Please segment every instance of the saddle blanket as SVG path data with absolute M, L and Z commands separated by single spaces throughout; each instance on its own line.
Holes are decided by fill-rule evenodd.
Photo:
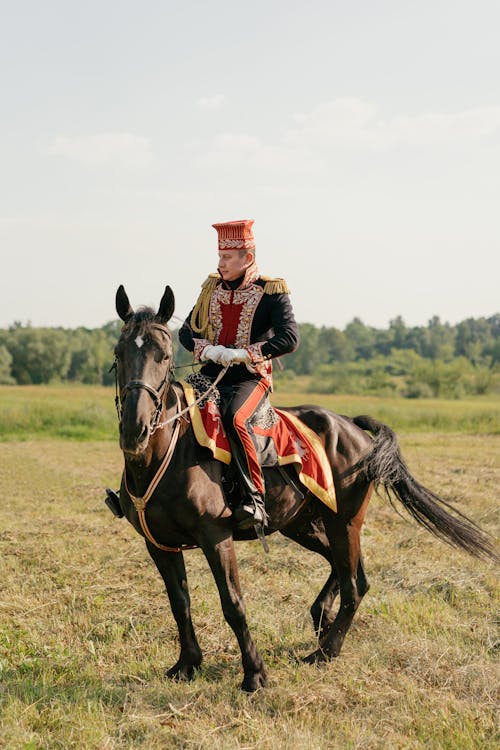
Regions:
M 262 465 L 266 466 L 294 464 L 300 482 L 320 500 L 337 513 L 336 496 L 331 467 L 320 439 L 315 433 L 295 416 L 274 407 L 268 402 L 253 416 L 251 425 L 258 444 L 266 447 L 260 452 Z M 189 381 L 181 381 L 188 406 L 195 437 L 200 445 L 209 449 L 215 458 L 226 464 L 230 464 L 231 458 L 229 441 L 223 424 L 219 407 L 219 394 L 215 389 L 197 405 L 195 400 L 206 391 L 210 382 L 206 377 L 198 375 L 189 377 Z M 201 378 L 206 382 L 201 383 L 197 378 Z

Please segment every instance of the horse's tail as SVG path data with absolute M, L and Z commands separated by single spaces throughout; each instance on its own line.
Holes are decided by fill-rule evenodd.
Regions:
M 451 545 L 462 549 L 475 557 L 499 560 L 489 536 L 477 526 L 474 522 L 436 494 L 419 483 L 411 474 L 401 454 L 396 435 L 388 426 L 370 416 L 357 416 L 351 420 L 359 427 L 375 435 L 370 453 L 358 464 L 369 480 L 374 482 L 377 487 L 382 486 L 392 505 L 394 496 L 400 501 L 408 513 L 422 526 L 435 535 Z M 446 509 L 453 510 L 453 516 Z

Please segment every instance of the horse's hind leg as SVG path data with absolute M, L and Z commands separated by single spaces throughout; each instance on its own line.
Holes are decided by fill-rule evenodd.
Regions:
M 310 551 L 318 553 L 330 563 L 331 567 L 330 575 L 310 608 L 311 615 L 315 632 L 320 639 L 324 636 L 334 619 L 331 613 L 335 599 L 339 590 L 339 583 L 333 559 L 333 555 L 330 543 L 324 529 L 319 512 L 311 518 L 306 509 L 307 518 L 305 514 L 288 526 L 279 530 L 283 535 L 291 539 Z
M 214 576 L 219 592 L 223 613 L 226 620 L 235 634 L 241 650 L 244 677 L 241 687 L 247 692 L 253 692 L 267 683 L 266 673 L 262 659 L 253 641 L 246 621 L 245 606 L 240 586 L 234 546 L 232 537 L 228 537 L 215 544 L 209 540 L 203 546 L 203 550 Z
M 147 542 L 148 550 L 164 581 L 172 610 L 178 629 L 180 645 L 180 653 L 179 658 L 175 665 L 166 672 L 167 677 L 179 680 L 191 680 L 194 676 L 196 668 L 200 666 L 202 659 L 202 653 L 197 641 L 192 622 L 190 610 L 190 598 L 188 589 L 186 572 L 182 552 L 164 552 Z
M 320 640 L 318 649 L 307 657 L 305 661 L 312 662 L 322 661 L 339 655 L 345 636 L 352 622 L 353 618 L 362 598 L 368 589 L 368 584 L 364 570 L 360 550 L 360 533 L 364 512 L 360 512 L 357 516 L 351 519 L 347 519 L 340 515 L 333 514 L 325 508 L 323 515 L 327 535 L 331 543 L 335 567 L 338 577 L 340 592 L 340 607 L 334 621 Z
M 339 654 L 347 632 L 352 622 L 354 615 L 369 587 L 362 560 L 360 544 L 360 535 L 366 510 L 372 491 L 371 486 L 363 486 L 357 489 L 353 487 L 349 493 L 343 496 L 338 513 L 332 513 L 326 506 L 321 508 L 326 534 L 331 546 L 334 567 L 337 573 L 340 592 L 340 607 L 333 622 L 320 640 L 318 649 L 307 657 L 305 661 L 312 662 L 324 661 Z M 353 516 L 341 510 L 348 507 L 357 508 Z

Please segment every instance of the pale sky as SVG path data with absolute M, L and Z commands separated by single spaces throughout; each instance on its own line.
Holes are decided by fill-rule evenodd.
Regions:
M 117 286 L 124 283 L 133 306 L 158 304 L 166 283 L 175 290 L 177 316 L 186 317 L 207 274 L 217 268 L 216 222 L 253 217 L 258 263 L 262 273 L 287 278 L 298 321 L 342 328 L 356 316 L 375 327 L 386 327 L 391 319 L 401 314 L 408 325 L 425 325 L 434 314 L 451 323 L 500 312 L 500 3 L 496 0 L 255 0 L 248 2 L 221 0 L 85 0 L 0 0 L 0 328 L 19 321 L 37 326 L 98 327 L 115 318 L 114 297 Z

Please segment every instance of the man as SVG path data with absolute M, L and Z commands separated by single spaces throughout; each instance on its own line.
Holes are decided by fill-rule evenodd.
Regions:
M 244 529 L 256 524 L 266 525 L 267 521 L 264 505 L 265 488 L 250 421 L 252 416 L 263 403 L 272 388 L 272 359 L 295 350 L 299 343 L 299 336 L 285 280 L 261 277 L 255 261 L 255 243 L 252 230 L 253 220 L 244 220 L 216 224 L 219 256 L 218 273 L 211 274 L 202 286 L 202 291 L 194 307 L 178 333 L 182 345 L 194 354 L 195 361 L 205 363 L 200 371 L 213 382 L 225 366 L 229 368 L 217 386 L 221 395 L 221 410 L 223 422 L 231 444 L 232 458 L 238 473 L 244 497 L 242 504 L 233 511 L 238 527 Z

